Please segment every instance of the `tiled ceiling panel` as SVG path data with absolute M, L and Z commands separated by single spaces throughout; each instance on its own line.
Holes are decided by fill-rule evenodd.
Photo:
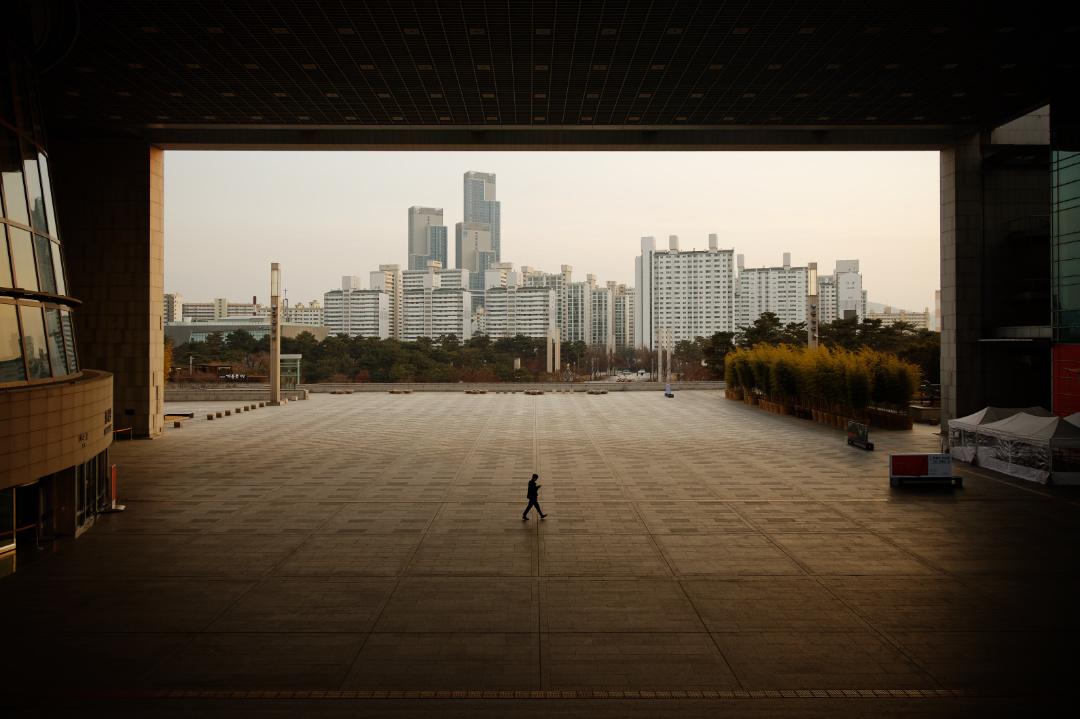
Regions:
M 726 126 L 991 126 L 1048 100 L 1054 87 L 1068 86 L 1075 76 L 1076 28 L 1038 14 L 996 9 L 997 4 L 954 9 L 947 3 L 793 2 L 525 3 L 294 0 L 288 3 L 251 0 L 102 0 L 83 4 L 78 36 L 71 53 L 42 76 L 48 114 L 69 123 L 120 129 L 158 125 L 175 126 L 581 126 L 721 127 Z

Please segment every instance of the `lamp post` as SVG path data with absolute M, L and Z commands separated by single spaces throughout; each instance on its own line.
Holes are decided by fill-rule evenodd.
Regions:
M 281 392 L 280 381 L 280 319 L 279 310 L 281 287 L 280 267 L 278 263 L 271 263 L 270 336 L 270 367 L 269 371 L 270 397 L 269 406 L 279 406 L 283 404 L 280 397 Z
M 819 343 L 818 330 L 818 306 L 819 302 L 818 291 L 818 271 L 816 262 L 810 262 L 808 266 L 807 307 L 807 346 L 811 349 L 817 348 Z

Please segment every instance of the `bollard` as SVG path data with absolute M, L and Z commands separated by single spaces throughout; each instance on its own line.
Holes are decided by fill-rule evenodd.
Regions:
M 266 405 L 266 403 L 264 402 L 259 402 L 258 406 L 263 409 Z
M 174 421 L 173 424 L 174 428 L 182 428 L 183 424 L 182 421 Z
M 214 418 L 214 414 L 210 413 L 206 415 L 208 420 L 213 420 Z
M 250 406 L 246 405 L 242 407 L 242 411 L 246 412 L 250 410 Z
M 215 413 L 217 418 L 221 418 L 223 417 L 223 413 L 219 411 Z
M 236 414 L 240 414 L 243 410 L 242 408 L 238 407 L 234 410 Z
M 229 410 L 225 410 L 224 412 L 224 416 L 231 416 L 231 411 Z

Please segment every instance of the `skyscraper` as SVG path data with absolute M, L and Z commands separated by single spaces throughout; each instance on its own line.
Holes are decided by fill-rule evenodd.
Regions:
M 443 222 L 443 209 L 414 206 L 408 209 L 408 270 L 426 269 L 428 260 L 439 261 L 443 267 L 448 267 L 448 238 L 447 229 Z
M 669 250 L 657 250 L 654 237 L 641 238 L 642 254 L 635 259 L 635 299 L 634 342 L 640 346 L 657 349 L 661 332 L 670 329 L 672 341 L 693 340 L 698 337 L 709 338 L 717 331 L 733 331 L 734 263 L 733 250 L 719 250 L 716 234 L 709 234 L 707 250 L 680 251 L 678 235 L 669 236 Z
M 456 261 L 455 268 L 469 271 L 470 284 L 468 289 L 473 292 L 474 305 L 479 306 L 483 305 L 484 274 L 491 264 L 498 261 L 497 254 L 494 249 L 490 224 L 477 222 L 456 223 Z
M 494 173 L 470 171 L 464 174 L 464 206 L 463 223 L 482 223 L 490 225 L 491 239 L 491 246 L 495 256 L 495 261 L 501 261 L 501 232 L 500 203 L 496 199 L 496 177 Z M 487 267 L 479 268 L 481 275 Z

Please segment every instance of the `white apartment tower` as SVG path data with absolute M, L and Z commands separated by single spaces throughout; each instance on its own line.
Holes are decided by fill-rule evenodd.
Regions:
M 439 263 L 430 260 L 425 271 L 408 271 L 403 274 L 403 306 L 402 340 L 410 343 L 421 337 L 436 339 L 441 336 L 454 334 L 461 341 L 471 338 L 473 322 L 472 293 L 467 289 L 456 287 L 443 287 Z
M 417 206 L 408 209 L 408 270 L 423 269 L 429 260 L 439 261 L 446 268 L 448 261 L 448 236 L 447 229 L 443 223 L 443 209 Z
M 819 275 L 819 305 L 821 322 L 826 323 L 856 315 L 860 320 L 866 317 L 866 305 L 867 295 L 864 289 L 859 267 L 859 260 L 837 261 L 834 275 Z
M 384 292 L 388 295 L 389 307 L 389 337 L 393 339 L 402 340 L 402 296 L 403 288 L 401 267 L 397 264 L 381 264 L 378 271 L 371 271 L 370 276 L 370 289 Z M 410 264 L 412 261 L 412 255 L 410 255 Z
M 598 287 L 595 283 L 595 274 L 586 276 L 593 286 L 591 293 L 591 328 L 590 345 L 603 347 L 606 352 L 613 352 L 615 348 L 614 296 L 617 283 L 610 280 L 605 287 Z
M 360 290 L 360 278 L 353 276 L 342 277 L 342 289 L 324 293 L 324 314 L 326 326 L 330 328 L 331 334 L 345 334 L 349 336 L 377 337 L 381 339 L 389 339 L 389 295 L 379 290 Z
M 551 287 L 523 287 L 512 281 L 504 285 L 491 287 L 485 291 L 485 306 L 481 308 L 485 333 L 493 339 L 513 337 L 519 334 L 539 338 L 547 337 L 549 330 L 556 329 L 556 293 Z
M 568 293 L 572 275 L 572 265 L 561 265 L 561 273 L 551 274 L 538 271 L 528 266 L 521 266 L 522 283 L 524 286 L 539 287 L 549 287 L 555 290 L 557 304 L 556 311 L 558 327 L 562 332 L 562 339 L 567 340 L 565 329 L 569 325 L 568 304 Z
M 320 326 L 324 326 L 325 320 L 325 313 L 324 309 L 317 300 L 313 300 L 306 305 L 303 303 L 298 303 L 285 309 L 282 316 L 285 323 L 295 325 Z
M 183 321 L 183 298 L 181 294 L 164 294 L 163 313 L 164 322 L 179 322 Z
M 680 251 L 678 235 L 669 236 L 669 249 L 657 251 L 654 237 L 642 237 L 641 242 L 642 254 L 635 259 L 635 296 L 634 343 L 654 349 L 659 347 L 659 331 L 670 329 L 673 342 L 706 338 L 719 331 L 734 331 L 734 263 L 733 250 L 719 250 L 717 244 L 717 235 L 710 233 L 707 250 Z
M 808 267 L 791 267 L 791 253 L 783 253 L 783 265 L 779 267 L 745 268 L 743 255 L 737 255 L 738 277 L 735 324 L 736 328 L 749 327 L 765 312 L 774 312 L 782 324 L 805 322 L 807 317 Z
M 613 315 L 613 330 L 615 346 L 617 349 L 634 347 L 633 337 L 634 321 L 634 289 L 624 284 L 615 285 L 612 293 Z M 609 282 L 607 286 L 612 287 L 613 282 Z

